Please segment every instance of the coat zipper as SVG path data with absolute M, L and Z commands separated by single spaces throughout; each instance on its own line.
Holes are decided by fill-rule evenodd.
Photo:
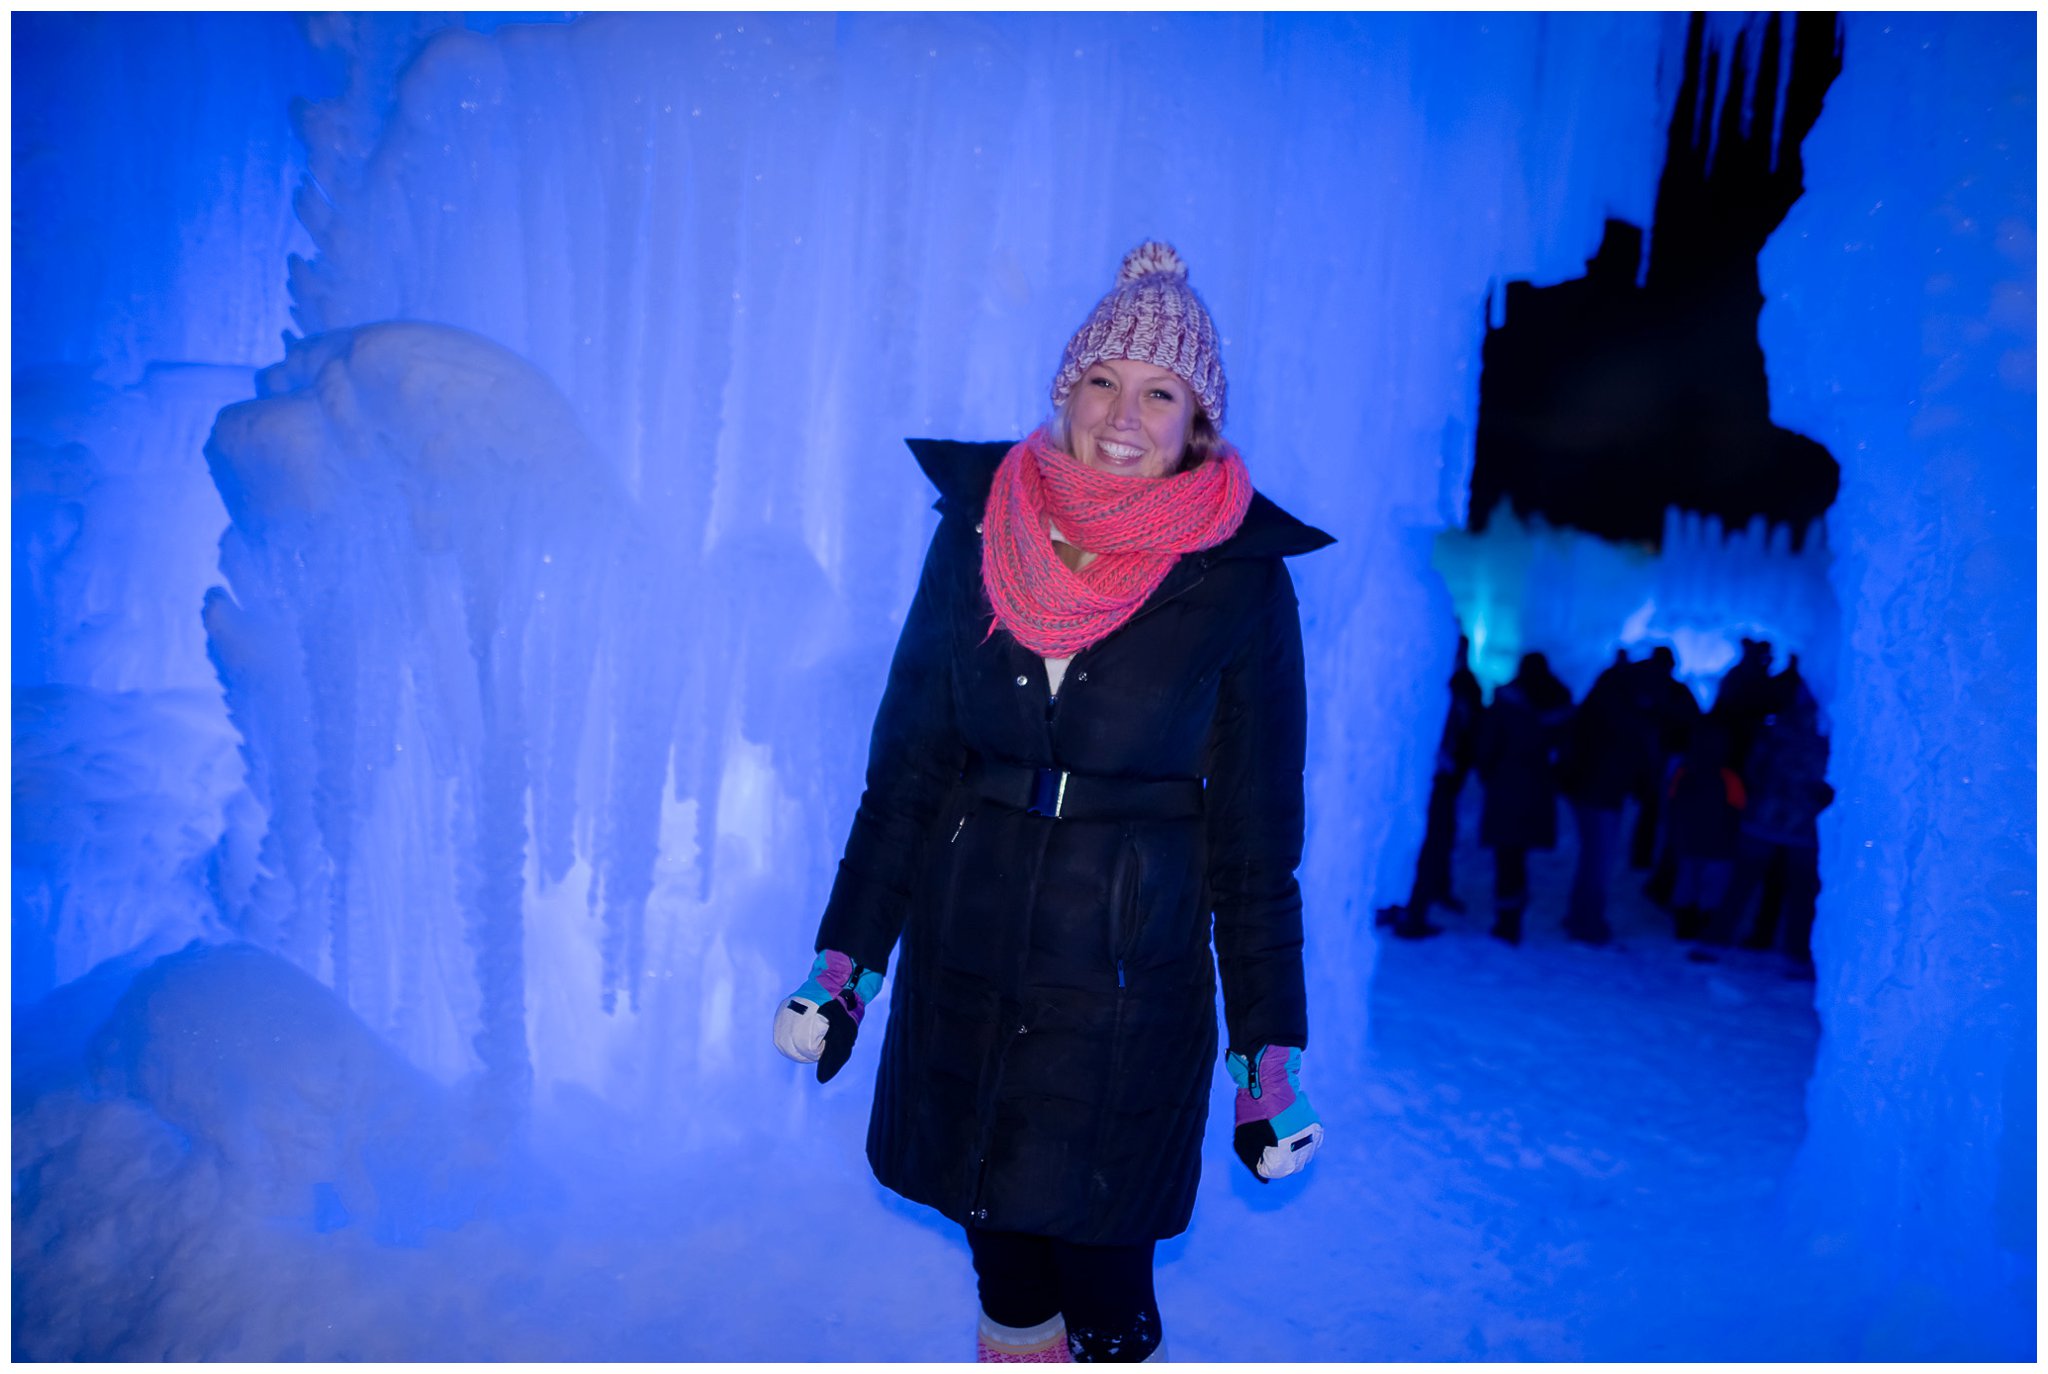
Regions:
M 1077 680 L 1075 673 L 1076 666 L 1092 646 L 1081 650 L 1070 658 L 1062 686 L 1062 691 L 1051 693 L 1048 698 L 1045 715 L 1049 733 L 1056 719 L 1059 706 L 1068 684 Z M 1041 669 L 1044 664 L 1041 658 Z
M 949 844 L 956 843 L 964 828 L 967 817 L 964 813 L 956 826 L 956 829 L 949 841 Z
M 1132 895 L 1136 881 L 1136 861 L 1134 849 L 1126 833 L 1123 839 L 1118 868 L 1119 880 L 1112 894 L 1109 915 L 1109 936 L 1112 959 L 1120 992 L 1127 986 L 1123 946 L 1126 909 L 1132 904 Z

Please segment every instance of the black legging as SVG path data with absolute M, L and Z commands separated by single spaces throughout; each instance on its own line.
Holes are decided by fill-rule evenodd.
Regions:
M 1083 1246 L 1044 1237 L 967 1229 L 982 1309 L 992 1321 L 1008 1327 L 1033 1328 L 1062 1314 L 1075 1361 L 1132 1362 L 1145 1360 L 1161 1343 L 1162 1334 L 1153 1284 L 1154 1242 L 1123 1246 Z

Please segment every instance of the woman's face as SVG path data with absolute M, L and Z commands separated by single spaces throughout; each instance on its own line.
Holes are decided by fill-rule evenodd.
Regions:
M 1191 387 L 1173 372 L 1136 360 L 1106 359 L 1092 364 L 1077 381 L 1068 418 L 1073 457 L 1099 471 L 1157 479 L 1177 472 L 1192 428 L 1196 405 Z

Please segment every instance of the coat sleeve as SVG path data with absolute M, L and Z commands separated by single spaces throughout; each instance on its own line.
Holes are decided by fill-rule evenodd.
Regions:
M 1224 669 L 1209 747 L 1207 815 L 1209 892 L 1230 1047 L 1246 1053 L 1265 1043 L 1307 1047 L 1301 898 L 1296 873 L 1303 845 L 1306 697 L 1298 605 L 1286 564 L 1274 558 L 1269 589 L 1253 627 Z
M 840 949 L 868 968 L 884 968 L 906 920 L 925 844 L 946 794 L 962 775 L 966 750 L 956 722 L 951 686 L 952 635 L 947 592 L 948 547 L 957 536 L 948 518 L 935 535 L 891 663 L 885 690 L 872 730 L 865 786 L 817 937 L 816 949 Z

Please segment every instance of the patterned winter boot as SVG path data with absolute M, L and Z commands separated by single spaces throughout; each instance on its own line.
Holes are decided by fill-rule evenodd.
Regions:
M 1072 1362 L 1064 1318 L 1058 1314 L 1038 1326 L 1027 1328 L 1008 1327 L 995 1322 L 984 1312 L 979 1319 L 975 1362 L 980 1363 L 1007 1363 Z

